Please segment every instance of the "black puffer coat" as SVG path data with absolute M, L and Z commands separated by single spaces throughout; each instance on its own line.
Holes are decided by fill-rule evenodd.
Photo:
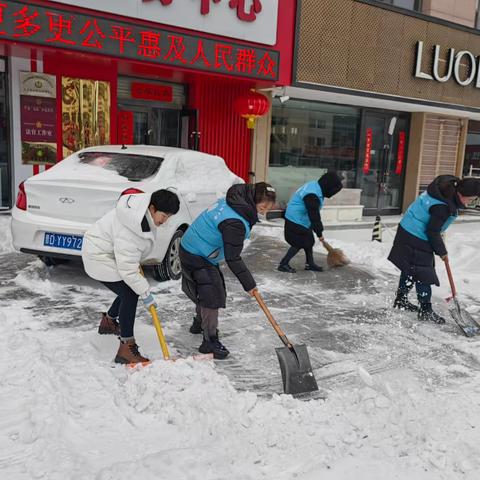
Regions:
M 427 228 L 428 241 L 423 240 L 411 234 L 399 225 L 392 249 L 388 258 L 392 263 L 404 273 L 411 276 L 414 280 L 426 284 L 440 285 L 435 269 L 435 254 L 442 257 L 448 253 L 441 235 L 441 230 L 444 224 L 451 215 L 458 215 L 458 210 L 462 205 L 456 195 L 451 199 L 445 198 L 439 190 L 439 183 L 446 181 L 454 181 L 459 179 L 448 175 L 443 175 L 436 178 L 427 188 L 427 192 L 430 196 L 447 203 L 445 204 L 432 206 L 429 211 L 431 215 Z
M 226 302 L 226 293 L 223 275 L 219 267 L 214 265 L 202 257 L 189 253 L 180 247 L 180 258 L 182 266 L 182 290 L 194 303 L 207 308 L 225 308 Z M 255 288 L 256 284 L 249 270 L 241 258 L 246 231 L 243 222 L 237 219 L 227 219 L 220 223 L 218 227 L 222 235 L 226 263 L 241 283 L 245 291 Z M 227 204 L 245 219 L 246 219 L 252 228 L 258 221 L 258 217 L 254 197 L 254 185 L 233 185 L 228 191 L 226 197 Z
M 296 248 L 303 249 L 311 249 L 315 242 L 313 231 L 320 238 L 323 234 L 323 226 L 320 213 L 320 199 L 314 194 L 310 194 L 305 196 L 303 200 L 311 223 L 311 228 L 307 228 L 285 218 L 284 235 L 285 239 L 288 244 Z M 318 181 L 323 193 L 324 197 L 329 198 L 333 196 L 342 189 L 342 179 L 336 172 L 326 172 Z

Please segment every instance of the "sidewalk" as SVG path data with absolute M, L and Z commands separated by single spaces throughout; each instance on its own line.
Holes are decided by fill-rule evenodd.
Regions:
M 375 216 L 364 216 L 361 221 L 351 222 L 324 222 L 324 226 L 329 228 L 329 230 L 367 229 L 372 229 L 376 218 Z M 390 227 L 397 227 L 397 226 L 404 215 L 390 215 L 386 216 L 382 216 L 381 219 L 383 226 Z M 480 222 L 480 212 L 461 214 L 456 221 L 457 223 Z M 259 225 L 273 227 L 282 227 L 283 229 L 284 222 L 283 218 L 276 218 L 271 220 L 263 221 Z

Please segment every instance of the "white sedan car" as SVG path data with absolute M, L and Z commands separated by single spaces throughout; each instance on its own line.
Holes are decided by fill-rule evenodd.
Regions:
M 225 194 L 230 185 L 244 182 L 229 170 L 222 158 L 194 151 L 168 147 L 135 145 L 137 146 L 103 146 L 84 149 L 66 158 L 47 171 L 32 177 L 20 184 L 16 205 L 12 212 L 12 233 L 14 246 L 19 251 L 37 255 L 48 265 L 55 264 L 58 260 L 81 256 L 83 234 L 93 223 L 113 208 L 121 195 L 139 192 L 153 192 L 162 188 L 171 188 L 180 198 L 180 211 L 161 227 L 164 241 L 158 243 L 156 252 L 146 263 L 153 265 L 154 277 L 160 281 L 180 278 L 181 271 L 178 253 L 180 238 L 197 215 Z

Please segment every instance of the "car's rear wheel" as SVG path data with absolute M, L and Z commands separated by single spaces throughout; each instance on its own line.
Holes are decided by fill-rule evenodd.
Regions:
M 181 267 L 179 255 L 180 242 L 184 232 L 181 230 L 177 230 L 173 236 L 168 248 L 164 259 L 161 264 L 155 265 L 153 269 L 153 275 L 155 279 L 160 282 L 170 280 L 179 280 L 181 277 Z

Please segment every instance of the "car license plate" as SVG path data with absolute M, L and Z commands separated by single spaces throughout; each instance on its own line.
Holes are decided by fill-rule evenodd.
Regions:
M 44 235 L 44 246 L 60 248 L 80 251 L 82 247 L 83 236 L 46 232 Z

